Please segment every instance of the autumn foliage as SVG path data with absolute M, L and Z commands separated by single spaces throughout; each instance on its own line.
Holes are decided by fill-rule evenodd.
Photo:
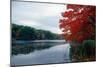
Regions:
M 67 41 L 73 41 L 82 42 L 83 40 L 94 39 L 95 39 L 95 30 L 96 18 L 96 14 L 95 10 L 96 12 L 96 7 L 95 6 L 83 5 L 68 4 L 67 7 L 66 5 L 67 10 L 61 14 L 63 18 L 62 19 L 61 18 L 59 22 L 60 26 L 59 24 L 61 31 L 62 29 L 62 34 Z

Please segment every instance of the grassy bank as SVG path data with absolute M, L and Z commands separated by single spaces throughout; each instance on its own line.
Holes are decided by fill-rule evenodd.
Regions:
M 95 40 L 84 40 L 86 41 L 82 41 L 84 42 L 80 44 L 72 43 L 71 45 L 70 52 L 70 56 L 73 62 L 78 61 L 76 62 L 81 61 L 95 61 L 96 59 L 96 45 Z

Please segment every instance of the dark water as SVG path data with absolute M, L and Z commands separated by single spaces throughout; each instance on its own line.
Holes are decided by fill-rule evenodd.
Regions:
M 69 48 L 70 48 L 69 44 L 64 42 L 65 41 L 58 40 L 54 41 L 53 39 L 53 43 L 50 39 L 50 42 L 45 41 L 47 42 L 44 41 L 40 42 L 34 42 L 30 44 L 37 45 L 42 45 L 40 44 L 45 45 L 52 45 L 54 46 L 44 49 L 40 50 L 36 50 L 27 54 L 21 54 L 13 55 L 11 58 L 11 65 L 22 65 L 37 64 L 42 64 L 57 63 L 70 62 L 69 51 L 70 51 Z

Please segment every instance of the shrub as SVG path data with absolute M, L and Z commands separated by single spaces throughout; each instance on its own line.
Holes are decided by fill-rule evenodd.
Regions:
M 73 58 L 77 60 L 75 61 L 84 61 L 95 60 L 95 57 L 96 53 L 95 55 L 96 49 L 95 51 L 96 45 L 95 47 L 96 43 L 95 45 L 95 40 L 84 40 L 82 44 L 78 45 L 76 43 L 76 47 L 75 48 L 72 44 L 70 50 L 71 55 L 70 53 L 70 55 L 73 60 Z

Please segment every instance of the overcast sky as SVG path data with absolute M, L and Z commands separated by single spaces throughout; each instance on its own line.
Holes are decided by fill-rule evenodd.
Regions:
M 59 20 L 61 17 L 61 12 L 64 12 L 66 10 L 66 6 L 64 5 L 58 4 L 54 4 L 40 3 L 26 2 L 21 2 L 13 1 L 12 4 L 12 23 L 13 23 L 21 25 L 25 25 L 30 26 L 35 28 L 40 29 L 48 30 L 54 33 L 61 33 L 60 29 L 59 28 Z

